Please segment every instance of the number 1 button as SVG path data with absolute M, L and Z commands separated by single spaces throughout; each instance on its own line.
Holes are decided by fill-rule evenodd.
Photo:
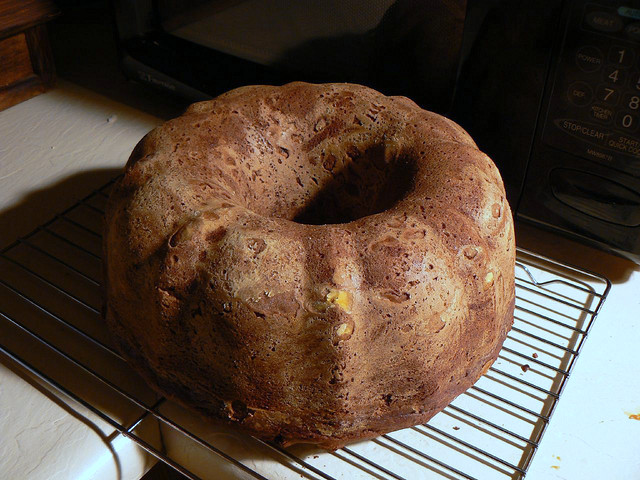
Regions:
M 627 47 L 617 45 L 614 45 L 609 51 L 608 61 L 618 66 L 627 67 L 632 65 L 634 61 L 634 51 Z

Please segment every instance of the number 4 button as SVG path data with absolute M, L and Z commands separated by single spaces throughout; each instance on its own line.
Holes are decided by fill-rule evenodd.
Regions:
M 619 67 L 615 66 L 607 66 L 603 71 L 603 81 L 613 84 L 620 85 L 624 84 L 627 72 Z

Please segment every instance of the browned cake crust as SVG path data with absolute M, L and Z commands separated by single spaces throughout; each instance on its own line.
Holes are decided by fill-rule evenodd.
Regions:
M 388 97 L 359 85 L 293 83 L 281 87 L 253 86 L 233 90 L 211 101 L 193 104 L 184 115 L 153 130 L 136 147 L 108 202 L 104 247 L 107 297 L 106 319 L 123 353 L 157 390 L 208 417 L 236 424 L 255 436 L 284 443 L 311 442 L 327 448 L 424 422 L 469 388 L 495 360 L 513 320 L 515 244 L 512 218 L 498 170 L 458 125 L 401 97 Z

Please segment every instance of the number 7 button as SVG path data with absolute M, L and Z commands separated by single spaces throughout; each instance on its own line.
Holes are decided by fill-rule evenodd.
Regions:
M 605 103 L 609 105 L 617 105 L 620 95 L 619 89 L 609 86 L 605 85 L 601 85 L 597 88 L 596 95 L 598 100 Z

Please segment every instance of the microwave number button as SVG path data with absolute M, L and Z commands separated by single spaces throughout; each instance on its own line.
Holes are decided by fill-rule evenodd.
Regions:
M 633 65 L 635 56 L 633 50 L 629 48 L 619 45 L 615 45 L 610 48 L 609 52 L 608 61 L 613 64 L 623 67 L 628 67 Z
M 615 125 L 617 128 L 628 132 L 634 132 L 638 127 L 639 122 L 639 118 L 637 114 L 632 113 L 628 112 L 619 112 L 616 116 Z
M 585 106 L 589 104 L 593 96 L 592 90 L 590 86 L 585 82 L 579 81 L 580 82 L 575 82 L 569 86 L 568 95 L 569 101 L 573 104 L 577 106 Z
M 624 95 L 622 105 L 625 108 L 631 110 L 638 110 L 640 107 L 640 93 L 628 93 Z
M 620 67 L 616 66 L 608 66 L 604 68 L 602 76 L 604 81 L 608 83 L 616 85 L 620 85 L 624 84 L 627 74 L 627 72 Z
M 635 72 L 631 75 L 630 80 L 630 88 L 640 92 L 640 74 L 639 72 Z
M 596 91 L 596 99 L 601 102 L 605 103 L 612 106 L 617 104 L 620 97 L 620 92 L 617 88 L 607 85 L 599 85 Z
M 597 47 L 591 46 L 583 46 L 576 52 L 576 64 L 583 72 L 594 72 L 600 69 L 603 63 L 604 58 L 602 52 Z

